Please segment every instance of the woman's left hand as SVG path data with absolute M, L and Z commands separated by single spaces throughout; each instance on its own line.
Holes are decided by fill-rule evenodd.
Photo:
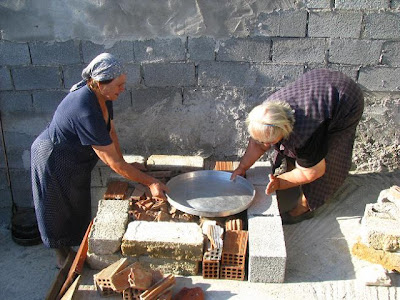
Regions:
M 279 190 L 280 186 L 280 181 L 278 177 L 271 174 L 269 174 L 269 182 L 265 191 L 267 195 L 271 194 L 277 190 Z

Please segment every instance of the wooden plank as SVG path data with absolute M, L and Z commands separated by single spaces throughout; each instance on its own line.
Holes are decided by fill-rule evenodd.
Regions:
M 93 219 L 89 225 L 87 229 L 83 239 L 77 253 L 76 252 L 75 258 L 70 268 L 67 276 L 65 281 L 60 290 L 56 299 L 61 299 L 61 298 L 65 293 L 73 282 L 77 276 L 81 274 L 85 260 L 86 260 L 88 248 L 88 237 L 93 223 Z
M 67 257 L 67 258 L 63 266 L 59 271 L 50 289 L 47 294 L 45 299 L 48 300 L 53 300 L 57 299 L 57 297 L 68 275 L 68 273 L 71 267 L 74 260 L 74 256 L 71 252 Z
M 68 289 L 66 293 L 65 293 L 61 299 L 62 300 L 72 300 L 73 298 L 73 296 L 79 284 L 79 283 L 81 276 L 82 275 L 78 275 L 78 276 L 73 283 Z

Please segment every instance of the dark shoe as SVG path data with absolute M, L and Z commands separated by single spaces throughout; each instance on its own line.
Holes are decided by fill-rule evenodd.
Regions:
M 314 212 L 316 211 L 309 211 L 297 216 L 292 216 L 288 213 L 290 212 L 286 212 L 282 214 L 281 213 L 282 225 L 295 224 L 305 220 L 310 219 L 314 216 Z

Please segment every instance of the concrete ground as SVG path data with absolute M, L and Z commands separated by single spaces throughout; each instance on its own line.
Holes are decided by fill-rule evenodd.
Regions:
M 221 299 L 385 299 L 400 299 L 400 274 L 391 273 L 392 287 L 376 287 L 366 286 L 358 277 L 363 268 L 371 264 L 352 256 L 350 250 L 360 233 L 360 222 L 366 203 L 375 203 L 381 190 L 386 189 L 393 185 L 400 185 L 400 171 L 394 173 L 384 174 L 351 174 L 331 202 L 320 211 L 314 218 L 295 225 L 284 225 L 284 232 L 287 251 L 287 261 L 285 283 L 280 284 L 262 283 L 250 283 L 246 281 L 220 280 L 205 280 L 201 276 L 185 277 L 176 276 L 177 283 L 173 293 L 177 293 L 183 287 L 202 287 L 206 300 Z M 0 214 L 0 281 L 2 285 L 0 291 L 0 300 L 44 299 L 58 271 L 55 267 L 55 257 L 53 252 L 42 245 L 23 247 L 14 243 L 11 238 L 9 209 L 1 209 Z M 79 288 L 74 295 L 74 299 L 102 299 L 94 289 L 92 275 L 97 272 L 85 267 Z M 122 295 L 118 297 L 108 299 L 122 299 Z

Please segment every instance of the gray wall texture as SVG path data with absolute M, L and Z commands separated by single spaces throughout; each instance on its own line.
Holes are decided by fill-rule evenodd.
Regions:
M 5 1 L 0 2 L 0 103 L 2 138 L 0 158 L 0 207 L 11 206 L 11 195 L 18 206 L 32 206 L 30 171 L 30 145 L 50 120 L 58 104 L 71 86 L 79 80 L 81 71 L 88 62 L 101 52 L 112 52 L 125 63 L 128 71 L 127 89 L 115 104 L 115 119 L 123 153 L 147 156 L 153 154 L 199 155 L 216 159 L 238 159 L 244 152 L 248 137 L 244 122 L 247 113 L 269 95 L 297 78 L 306 71 L 316 68 L 328 68 L 342 71 L 358 82 L 365 92 L 366 104 L 364 115 L 359 127 L 353 155 L 354 172 L 387 172 L 399 169 L 400 158 L 400 0 L 306 0 L 302 1 L 194 0 L 145 1 L 123 0 L 110 1 L 72 0 Z M 104 181 L 96 175 L 95 185 L 105 185 Z

